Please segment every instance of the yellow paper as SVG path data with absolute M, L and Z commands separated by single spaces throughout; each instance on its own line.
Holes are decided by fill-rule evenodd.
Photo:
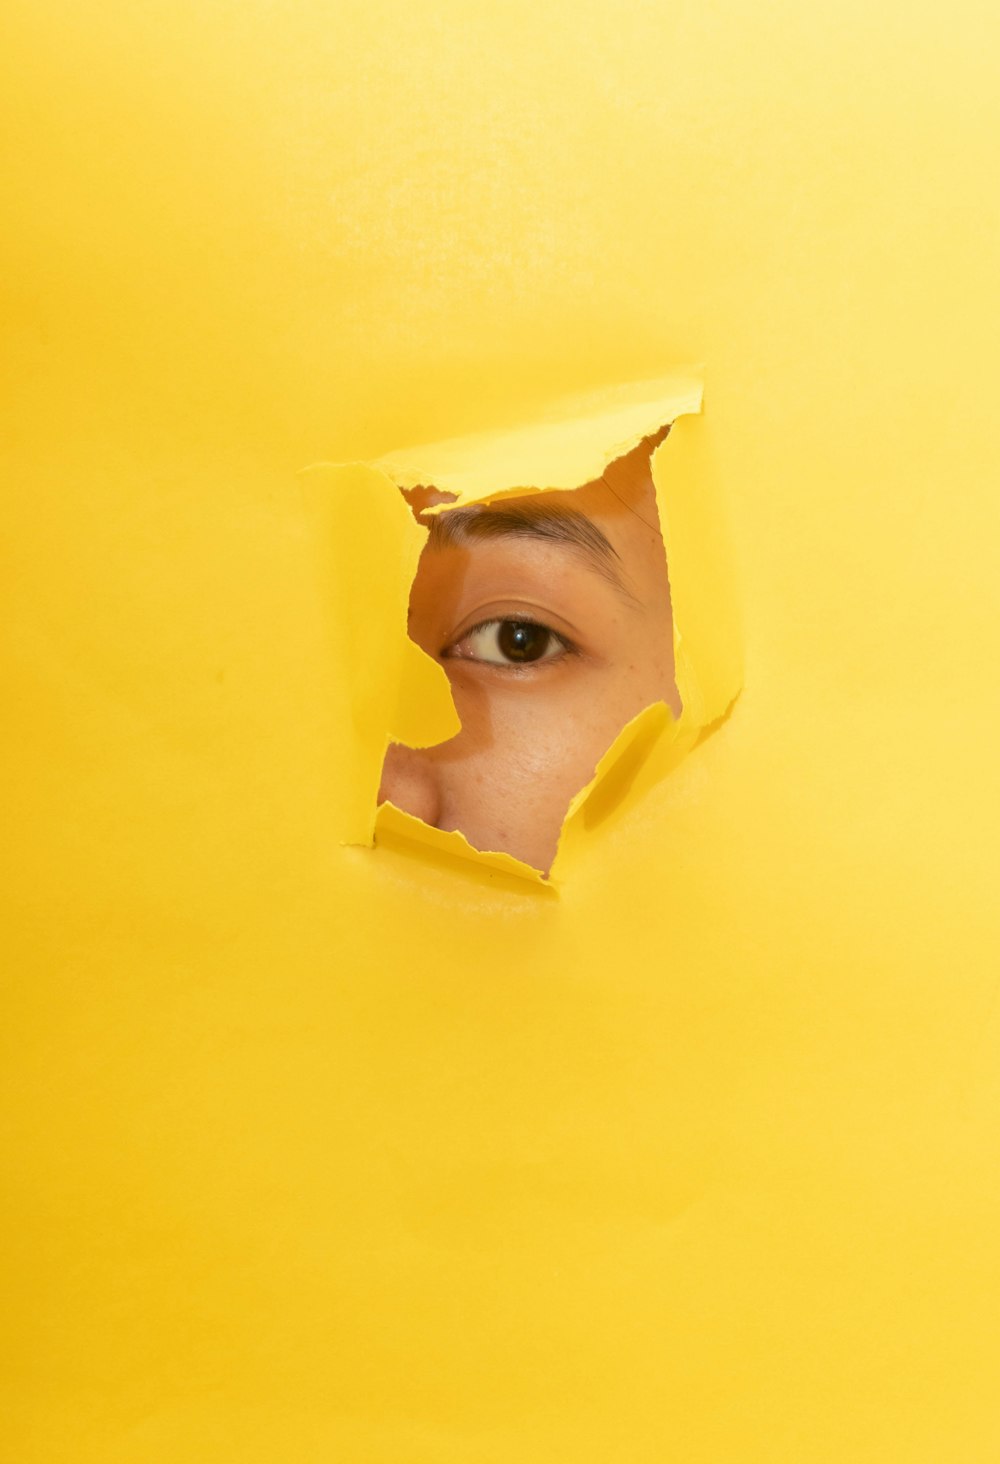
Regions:
M 647 4 L 232 5 L 38 2 L 11 10 L 0 61 L 7 127 L 4 487 L 3 1219 L 2 1454 L 20 1464 L 552 1464 L 995 1463 L 1000 1202 L 996 872 L 1000 503 L 995 365 L 997 20 L 986 7 Z M 383 458 L 391 446 L 501 433 L 579 396 L 659 377 L 675 362 L 705 362 L 705 412 L 681 412 L 656 459 L 691 741 L 682 749 L 647 712 L 570 817 L 550 882 L 415 841 L 403 818 L 368 848 L 385 738 L 441 740 L 455 727 L 440 669 L 406 648 L 406 595 L 422 539 Z M 644 427 L 622 407 L 585 446 L 514 477 L 575 482 Z M 504 491 L 500 478 L 454 478 L 463 493 Z

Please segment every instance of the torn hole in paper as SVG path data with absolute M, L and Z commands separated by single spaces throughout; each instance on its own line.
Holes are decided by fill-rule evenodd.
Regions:
M 363 675 L 353 700 L 358 735 L 386 753 L 378 777 L 379 812 L 354 808 L 355 840 L 415 843 L 442 859 L 456 857 L 537 883 L 550 873 L 561 875 L 585 836 L 623 804 L 654 749 L 661 773 L 695 740 L 714 699 L 699 680 L 697 634 L 690 645 L 671 599 L 670 506 L 663 460 L 673 421 L 700 408 L 700 381 L 683 375 L 604 393 L 586 406 L 559 404 L 541 424 L 392 454 L 371 465 L 345 465 L 325 471 L 381 500 L 362 547 L 342 576 L 341 590 L 375 571 L 374 539 L 382 542 L 380 576 L 392 584 L 388 599 L 410 635 L 374 659 L 400 690 L 394 705 Z M 364 781 L 370 789 L 373 758 L 367 756 Z

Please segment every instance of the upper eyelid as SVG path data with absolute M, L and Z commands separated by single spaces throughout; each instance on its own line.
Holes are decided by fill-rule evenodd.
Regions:
M 452 636 L 449 643 L 456 643 L 471 634 L 490 625 L 497 625 L 510 621 L 534 625 L 548 631 L 568 646 L 576 648 L 578 644 L 575 631 L 559 628 L 553 623 L 553 619 L 562 621 L 562 617 L 540 607 L 523 608 L 516 606 L 516 599 L 511 599 L 508 606 L 498 597 L 496 603 L 502 608 L 483 615 Z
M 463 639 L 467 636 L 490 626 L 503 624 L 509 622 L 526 625 L 531 625 L 547 631 L 561 641 L 567 642 L 568 638 L 545 621 L 534 616 L 528 615 L 491 615 L 468 627 L 458 639 Z

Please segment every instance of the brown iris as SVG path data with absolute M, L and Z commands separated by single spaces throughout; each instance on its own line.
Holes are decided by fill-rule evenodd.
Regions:
M 509 660 L 516 663 L 527 663 L 541 658 L 549 648 L 553 633 L 543 626 L 530 622 L 511 620 L 505 620 L 500 623 L 497 633 L 497 642 L 499 650 Z

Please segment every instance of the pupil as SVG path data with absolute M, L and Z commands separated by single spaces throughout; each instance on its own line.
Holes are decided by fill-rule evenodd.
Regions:
M 542 626 L 529 622 L 503 621 L 500 626 L 498 634 L 498 643 L 501 651 L 506 658 L 515 662 L 529 662 L 537 659 L 543 655 L 547 649 L 550 632 Z

